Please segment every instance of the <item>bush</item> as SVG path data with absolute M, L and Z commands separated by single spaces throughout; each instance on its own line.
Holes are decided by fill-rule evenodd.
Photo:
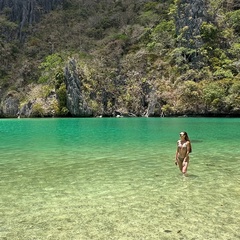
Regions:
M 35 103 L 33 106 L 32 110 L 32 114 L 30 114 L 34 117 L 43 117 L 44 115 L 44 110 L 43 106 L 39 103 Z

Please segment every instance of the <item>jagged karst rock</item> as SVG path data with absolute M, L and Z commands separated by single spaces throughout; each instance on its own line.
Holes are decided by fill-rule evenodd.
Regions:
M 32 117 L 51 117 L 58 116 L 59 110 L 59 106 L 56 92 L 52 88 L 49 92 L 45 97 L 43 93 L 44 91 L 44 86 L 38 85 L 34 86 L 31 86 L 32 88 L 28 95 L 28 99 L 24 105 L 23 103 L 19 111 L 20 118 L 21 117 L 27 117 L 25 118 Z
M 149 95 L 148 100 L 148 107 L 144 115 L 146 117 L 162 116 L 161 115 L 162 111 L 161 109 L 161 105 L 158 98 L 157 99 L 157 94 L 156 94 L 154 89 L 147 95 Z
M 27 23 L 31 24 L 40 20 L 40 15 L 44 13 L 47 13 L 54 9 L 61 4 L 63 4 L 64 0 L 13 0 L 0 0 L 0 12 L 4 9 L 9 8 L 10 10 L 9 14 L 11 22 L 12 21 L 14 21 L 22 23 Z
M 70 59 L 72 60 L 69 60 L 68 64 L 65 68 L 65 74 L 64 72 L 65 77 L 65 81 L 67 93 L 67 107 L 71 115 L 75 117 L 89 117 L 93 115 L 92 113 L 92 109 L 88 106 L 87 101 L 84 95 L 84 93 L 81 86 L 81 74 L 78 72 L 76 60 L 74 59 Z
M 34 103 L 33 101 L 29 101 L 28 103 L 24 104 L 22 108 L 20 109 L 19 113 L 20 117 L 30 117 L 32 112 L 32 107 Z
M 2 104 L 2 113 L 4 116 L 5 117 L 16 117 L 18 113 L 19 109 L 19 98 L 17 93 L 15 92 L 9 92 L 6 97 L 3 99 Z
M 26 25 L 30 25 L 39 22 L 40 19 L 43 14 L 49 12 L 62 4 L 63 4 L 64 0 L 11 0 L 0 0 L 0 11 L 5 10 L 3 9 L 8 9 L 10 10 L 8 15 L 10 20 L 14 22 L 19 22 L 19 27 L 18 36 L 21 40 L 23 36 L 23 30 Z
M 188 52 L 183 54 L 187 62 L 191 64 L 193 68 L 197 69 L 201 67 L 199 64 L 202 57 L 198 50 L 203 44 L 203 42 L 200 36 L 200 31 L 202 23 L 208 21 L 207 5 L 205 0 L 197 0 L 199 1 L 191 0 L 180 0 L 178 3 L 178 8 L 176 16 L 176 32 L 178 36 L 178 46 L 188 49 Z M 190 50 L 194 50 L 191 52 Z

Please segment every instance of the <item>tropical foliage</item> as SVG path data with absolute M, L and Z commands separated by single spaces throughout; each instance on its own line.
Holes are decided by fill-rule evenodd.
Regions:
M 0 20 L 0 85 L 2 93 L 6 93 L 11 90 L 20 91 L 22 96 L 26 93 L 26 86 L 35 86 L 39 84 L 55 91 L 58 97 L 58 106 L 55 106 L 55 111 L 60 116 L 68 114 L 66 106 L 66 87 L 64 81 L 64 67 L 70 58 L 76 59 L 85 95 L 95 115 L 103 114 L 110 116 L 115 111 L 131 113 L 138 116 L 146 115 L 159 116 L 163 113 L 167 116 L 178 115 L 240 115 L 240 7 L 237 0 L 208 0 L 206 7 L 207 16 L 201 24 L 195 35 L 188 35 L 191 31 L 191 22 L 185 21 L 187 25 L 183 26 L 177 17 L 182 6 L 187 1 L 175 0 L 138 1 L 134 0 L 101 1 L 87 0 L 66 0 L 54 10 L 42 16 L 40 21 L 26 24 L 20 30 L 18 23 L 10 18 L 11 9 L 7 8 L 2 9 Z M 35 108 L 36 115 L 42 115 L 42 108 L 39 103 Z M 20 101 L 26 101 L 26 97 L 22 97 Z

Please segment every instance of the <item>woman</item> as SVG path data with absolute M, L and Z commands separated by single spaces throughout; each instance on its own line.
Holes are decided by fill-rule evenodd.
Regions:
M 185 175 L 187 173 L 187 169 L 189 164 L 189 153 L 191 153 L 192 152 L 191 143 L 189 138 L 187 132 L 181 132 L 180 135 L 180 140 L 177 141 L 177 145 L 176 156 L 175 164 L 179 166 L 180 171 Z

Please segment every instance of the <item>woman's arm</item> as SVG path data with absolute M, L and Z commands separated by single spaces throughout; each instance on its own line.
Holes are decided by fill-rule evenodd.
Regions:
M 177 166 L 178 162 L 178 152 L 179 150 L 178 145 L 178 141 L 177 143 L 177 147 L 175 157 L 175 163 Z
M 187 150 L 186 154 L 184 158 L 184 162 L 189 158 L 190 148 L 190 143 L 191 142 L 187 141 Z

